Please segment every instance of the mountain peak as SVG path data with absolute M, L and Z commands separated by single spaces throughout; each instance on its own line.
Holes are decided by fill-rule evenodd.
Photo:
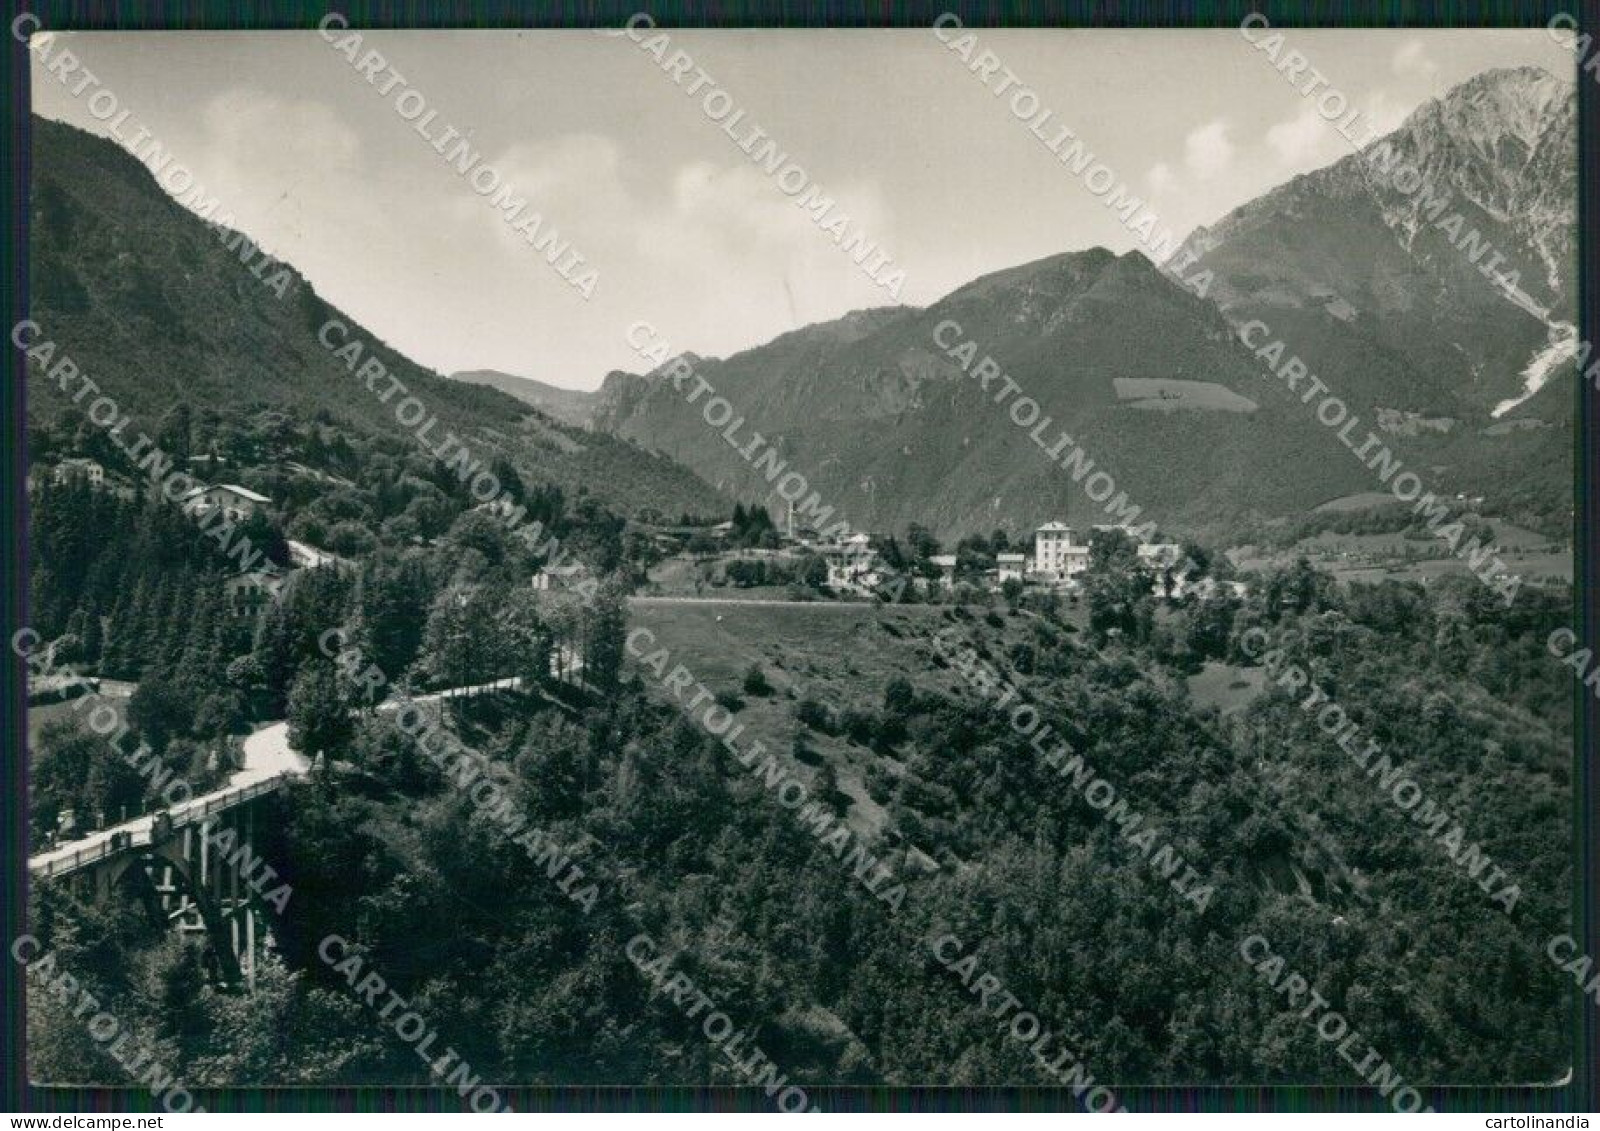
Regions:
M 1100 245 L 1081 250 L 1059 253 L 982 276 L 950 293 L 942 302 L 988 299 L 1004 295 L 1025 295 L 1044 294 L 1059 298 L 1083 292 L 1120 257 Z
M 674 369 L 682 363 L 694 368 L 698 368 L 707 364 L 715 363 L 718 359 L 704 356 L 692 351 L 683 351 L 643 374 L 646 380 L 653 382 L 663 377 L 670 369 Z
M 1494 68 L 1470 77 L 1449 90 L 1441 100 L 1471 100 L 1481 94 L 1518 98 L 1548 88 L 1560 88 L 1566 95 L 1572 92 L 1572 81 L 1554 74 L 1536 65 L 1528 64 L 1523 66 Z
M 1576 111 L 1573 84 L 1534 65 L 1485 71 L 1451 88 L 1445 95 L 1422 106 L 1410 116 L 1396 133 L 1413 135 L 1443 128 L 1458 143 L 1476 147 L 1480 152 L 1492 153 L 1508 139 L 1514 139 L 1528 150 L 1533 150 L 1552 125 Z

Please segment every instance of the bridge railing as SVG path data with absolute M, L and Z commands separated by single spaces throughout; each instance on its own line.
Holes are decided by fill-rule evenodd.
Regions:
M 170 811 L 174 828 L 194 823 L 214 813 L 229 809 L 263 794 L 279 789 L 284 783 L 284 774 L 243 786 L 231 787 L 225 790 L 196 799 L 181 807 L 176 807 Z
M 105 831 L 105 835 L 93 844 L 76 850 L 64 857 L 29 860 L 29 871 L 35 878 L 45 879 L 71 872 L 131 848 L 148 846 L 152 841 L 152 828 L 130 829 L 119 836 L 117 827 Z M 229 809 L 261 795 L 282 788 L 286 775 L 279 775 L 262 781 L 226 789 L 194 800 L 169 811 L 173 829 L 194 824 L 215 813 Z
M 129 847 L 149 845 L 152 833 L 148 829 L 130 831 L 126 842 L 120 841 L 112 834 L 93 844 L 76 850 L 69 856 L 46 860 L 30 860 L 29 869 L 32 875 L 41 879 L 67 873 L 115 854 Z

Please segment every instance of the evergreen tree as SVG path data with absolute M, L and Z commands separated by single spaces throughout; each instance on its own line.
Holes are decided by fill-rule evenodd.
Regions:
M 336 756 L 344 751 L 353 734 L 352 705 L 336 671 L 328 661 L 313 661 L 304 665 L 296 676 L 289 695 L 288 711 L 290 745 L 309 758 L 317 754 Z
M 474 634 L 469 607 L 472 601 L 471 593 L 459 587 L 452 587 L 439 594 L 428 617 L 424 635 L 427 667 L 436 683 L 442 687 L 463 686 L 469 684 L 478 664 L 481 642 Z
M 625 596 L 619 582 L 609 581 L 602 585 L 585 618 L 585 635 L 584 654 L 586 679 L 597 687 L 607 690 L 614 688 L 620 675 L 623 660 L 627 628 L 627 620 Z
M 84 659 L 84 646 L 87 615 L 80 604 L 67 619 L 64 634 L 57 640 L 55 658 L 57 663 L 81 663 Z
M 133 679 L 138 677 L 149 658 L 154 631 L 153 589 L 146 576 L 141 576 L 123 613 L 112 626 L 111 641 L 113 660 L 109 674 L 119 678 Z
M 368 572 L 361 592 L 360 609 L 364 640 L 370 660 L 393 679 L 414 660 L 421 643 L 424 623 L 416 611 L 429 605 L 431 596 L 426 573 L 417 562 L 407 558 L 392 563 L 379 559 Z
M 293 646 L 288 602 L 271 605 L 258 623 L 250 654 L 254 661 L 253 677 L 266 695 L 265 711 L 270 716 L 281 717 L 287 705 L 287 690 L 295 675 L 297 660 Z
M 1102 636 L 1115 632 L 1140 642 L 1147 637 L 1154 613 L 1153 577 L 1139 559 L 1135 543 L 1122 530 L 1095 531 L 1091 538 L 1089 564 L 1085 583 L 1085 593 L 1089 608 L 1091 630 Z
M 157 426 L 156 443 L 181 466 L 186 462 L 191 453 L 192 412 L 188 402 L 180 401 L 163 415 Z
M 104 643 L 104 635 L 102 619 L 97 611 L 85 616 L 82 650 L 85 664 L 97 666 L 101 660 Z
M 540 594 L 527 585 L 511 591 L 501 619 L 500 630 L 505 638 L 510 670 L 521 677 L 528 688 L 535 687 L 550 677 L 551 669 L 552 632 L 544 617 Z

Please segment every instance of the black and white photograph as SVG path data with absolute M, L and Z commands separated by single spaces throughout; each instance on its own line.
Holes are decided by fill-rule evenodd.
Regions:
M 20 287 L 11 325 L 15 715 L 7 969 L 14 1110 L 206 1114 L 317 1109 L 316 1095 L 391 1095 L 358 1108 L 464 1114 L 585 1109 L 783 1113 L 964 1110 L 1478 1112 L 1470 1127 L 1586 1127 L 1600 976 L 1586 897 L 1584 719 L 1600 696 L 1600 664 L 1583 610 L 1584 407 L 1600 376 L 1581 313 L 1580 105 L 1600 93 L 1600 54 L 1574 12 L 1539 9 L 1515 26 L 1310 26 L 1263 8 L 1205 26 L 997 26 L 973 8 L 891 26 L 698 27 L 659 9 L 568 27 L 377 26 L 321 6 L 274 27 L 91 27 L 25 10 L 9 23 L 23 101 L 13 121 Z

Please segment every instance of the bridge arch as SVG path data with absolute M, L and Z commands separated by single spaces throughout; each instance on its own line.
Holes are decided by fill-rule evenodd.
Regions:
M 205 933 L 207 969 L 222 986 L 253 988 L 258 948 L 269 944 L 268 918 L 253 874 L 262 860 L 254 845 L 256 811 L 264 798 L 277 795 L 277 782 L 220 795 L 202 806 L 191 805 L 114 829 L 56 871 L 45 869 L 39 879 L 65 883 L 82 897 L 100 901 L 122 898 L 138 899 L 162 929 Z

